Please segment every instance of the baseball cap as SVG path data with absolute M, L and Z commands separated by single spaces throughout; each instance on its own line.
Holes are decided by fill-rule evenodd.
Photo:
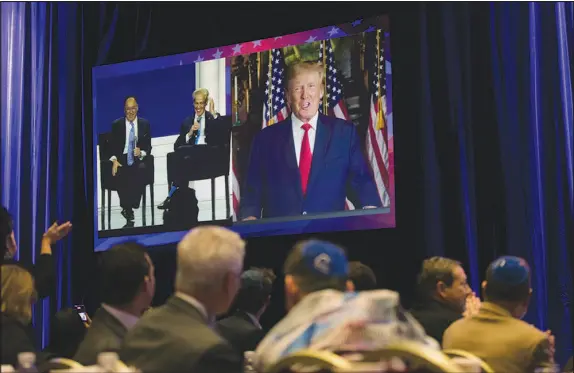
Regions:
M 339 289 L 343 287 L 348 277 L 348 261 L 344 250 L 338 246 L 329 242 L 318 240 L 311 240 L 298 243 L 291 252 L 286 260 L 284 270 L 285 274 L 302 277 L 309 280 L 305 286 L 302 286 L 303 290 L 308 292 L 331 288 Z

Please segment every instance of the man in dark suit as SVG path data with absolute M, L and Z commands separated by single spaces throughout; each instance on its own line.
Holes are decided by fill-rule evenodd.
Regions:
M 358 208 L 374 208 L 382 206 L 371 170 L 363 154 L 358 136 L 353 124 L 340 119 L 319 114 L 318 110 L 323 94 L 323 67 L 318 63 L 300 62 L 289 67 L 287 73 L 287 100 L 292 113 L 288 119 L 263 129 L 253 141 L 248 170 L 242 192 L 240 217 L 244 220 L 344 211 L 346 196 L 351 194 L 357 197 Z
M 444 332 L 453 322 L 463 317 L 465 313 L 469 316 L 476 314 L 481 303 L 469 287 L 466 274 L 460 263 L 451 259 L 440 257 L 434 257 L 424 261 L 417 281 L 418 301 L 410 312 L 423 327 L 429 336 L 441 343 Z
M 136 324 L 143 313 L 151 304 L 155 291 L 155 285 L 154 266 L 144 247 L 135 243 L 128 242 L 123 244 L 116 245 L 103 254 L 101 269 L 101 289 L 103 302 L 101 308 L 97 310 L 86 335 L 75 354 L 74 359 L 84 365 L 92 365 L 97 363 L 98 356 L 101 352 L 118 351 L 127 332 Z
M 213 99 L 209 97 L 209 91 L 204 88 L 200 88 L 193 92 L 194 108 L 194 112 L 189 116 L 185 118 L 181 126 L 179 135 L 174 144 L 174 151 L 186 145 L 191 146 L 195 145 L 216 144 L 220 144 L 222 135 L 217 122 L 219 115 L 215 110 Z M 166 209 L 169 205 L 170 199 L 177 189 L 186 183 L 186 178 L 177 178 L 173 183 L 166 199 L 163 203 L 158 206 L 158 209 Z M 180 160 L 177 157 L 174 159 L 177 164 Z M 209 102 L 209 111 L 205 110 Z M 175 169 L 179 169 L 178 165 L 174 165 Z
M 133 210 L 138 208 L 145 188 L 144 181 L 146 164 L 144 158 L 151 153 L 151 130 L 149 121 L 137 116 L 139 108 L 135 97 L 127 97 L 124 106 L 125 117 L 116 119 L 112 124 L 110 151 L 111 150 L 112 174 L 116 180 L 122 215 L 127 221 L 126 226 L 133 226 L 134 216 Z
M 241 277 L 241 287 L 235 300 L 235 309 L 234 313 L 218 322 L 217 327 L 218 332 L 240 353 L 243 355 L 245 351 L 254 351 L 256 347 L 265 335 L 265 332 L 262 327 L 259 320 L 269 305 L 275 275 L 271 270 L 259 269 L 255 268 L 244 272 Z
M 127 333 L 119 358 L 129 366 L 133 366 L 144 372 L 169 372 L 236 373 L 243 372 L 243 366 L 241 357 L 228 342 L 213 330 L 213 321 L 217 315 L 226 313 L 238 290 L 245 251 L 245 243 L 236 233 L 221 227 L 203 226 L 194 229 L 183 238 L 177 249 L 177 267 L 175 285 L 175 294 L 163 305 L 146 314 L 134 328 Z

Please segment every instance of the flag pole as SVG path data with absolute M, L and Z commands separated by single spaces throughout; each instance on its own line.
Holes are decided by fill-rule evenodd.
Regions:
M 274 90 L 272 77 L 273 73 L 272 68 L 273 54 L 273 50 L 272 48 L 269 52 L 268 73 L 268 83 L 269 81 L 268 90 L 268 109 L 269 117 L 268 126 L 273 124 L 273 113 L 272 108 L 273 110 L 272 100 L 273 90 L 273 88 Z
M 323 53 L 322 54 L 323 60 L 322 62 L 324 71 L 323 82 L 324 89 L 323 100 L 323 114 L 328 116 L 327 111 L 328 111 L 327 90 L 326 81 L 327 77 L 326 58 L 326 42 L 324 39 L 322 42 L 322 49 Z
M 377 129 L 382 130 L 385 126 L 385 120 L 383 110 L 383 103 L 381 93 L 381 87 L 382 83 L 381 78 L 381 48 L 380 50 L 381 43 L 381 39 L 380 35 L 382 30 L 377 30 L 376 38 L 377 46 L 376 44 L 377 58 L 377 76 L 378 88 L 377 86 L 378 94 L 378 106 L 377 125 Z
M 248 114 L 250 110 L 250 92 L 252 88 L 252 67 L 251 56 L 248 56 L 248 87 L 246 91 L 246 110 Z
M 260 86 L 261 72 L 261 52 L 257 52 L 257 84 L 258 88 Z
M 361 71 L 364 71 L 365 69 L 365 61 L 366 41 L 366 34 L 364 31 L 362 34 L 362 42 L 360 48 L 360 65 Z

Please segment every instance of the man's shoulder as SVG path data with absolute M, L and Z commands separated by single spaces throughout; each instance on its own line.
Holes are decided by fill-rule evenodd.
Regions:
M 126 118 L 124 117 L 120 117 L 116 119 L 112 122 L 112 129 L 120 127 L 125 125 Z
M 291 127 L 291 118 L 286 118 L 288 119 L 283 120 L 272 125 L 266 127 L 259 131 L 255 139 L 265 139 L 266 142 L 281 134 L 288 128 Z
M 257 329 L 253 323 L 238 315 L 231 315 L 217 322 L 217 327 L 221 329 L 242 329 L 248 330 L 253 329 Z
M 145 125 L 149 125 L 150 123 L 148 119 L 142 117 L 138 117 L 138 124 Z
M 521 339 L 528 342 L 536 344 L 543 340 L 547 338 L 546 334 L 534 326 L 522 320 L 514 318 L 509 317 L 507 321 L 508 323 L 508 328 L 513 330 L 513 332 L 522 336 Z
M 333 116 L 329 116 L 322 114 L 320 114 L 318 119 L 321 123 L 326 124 L 328 124 L 334 126 L 340 126 L 344 128 L 354 128 L 355 126 L 353 122 L 348 120 Z

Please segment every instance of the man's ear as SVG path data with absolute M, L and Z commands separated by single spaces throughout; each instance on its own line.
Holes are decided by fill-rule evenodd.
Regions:
M 442 296 L 445 292 L 447 288 L 446 284 L 442 281 L 438 281 L 436 284 L 436 293 Z
M 286 292 L 293 294 L 298 292 L 298 287 L 292 275 L 286 275 L 285 278 L 285 288 Z
M 346 285 L 346 290 L 349 292 L 355 292 L 355 287 L 354 283 L 350 280 L 347 280 Z

